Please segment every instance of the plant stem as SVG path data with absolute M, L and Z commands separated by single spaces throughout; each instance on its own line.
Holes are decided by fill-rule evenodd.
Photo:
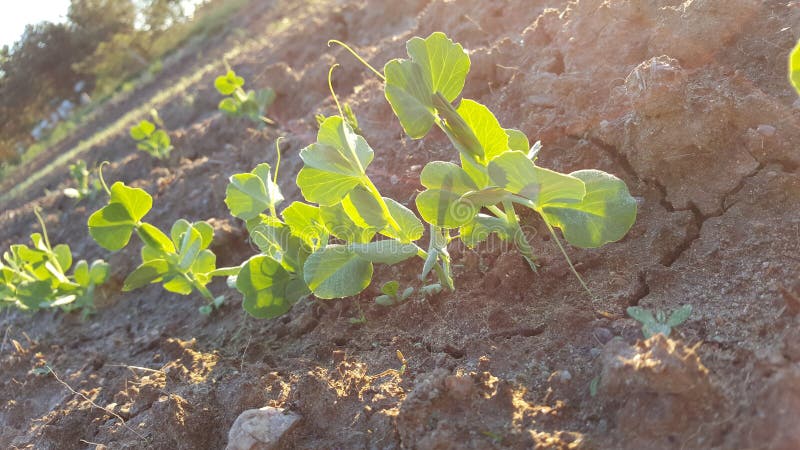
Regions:
M 350 47 L 346 44 L 338 40 L 333 39 L 328 41 L 329 48 L 333 44 L 337 44 L 341 46 L 351 53 L 356 59 L 378 76 L 381 80 L 385 82 L 386 80 L 385 76 L 371 65 L 365 60 L 356 52 Z
M 452 291 L 454 290 L 454 283 L 448 271 L 446 271 L 437 261 L 433 267 L 441 284 L 449 290 Z M 417 254 L 423 261 L 427 260 L 428 256 L 428 252 L 423 249 L 415 244 L 413 244 L 417 249 Z
M 506 212 L 507 221 L 512 228 L 513 226 L 513 241 L 526 260 L 534 271 L 537 271 L 533 251 L 519 223 L 513 204 L 510 200 L 503 201 L 503 206 Z
M 544 221 L 549 231 L 556 243 L 561 252 L 565 258 L 571 270 L 588 294 L 594 299 L 596 298 L 575 268 L 571 260 L 566 252 L 564 248 L 551 225 L 545 221 Z

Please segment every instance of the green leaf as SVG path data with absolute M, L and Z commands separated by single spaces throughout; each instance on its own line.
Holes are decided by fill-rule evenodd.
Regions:
M 465 225 L 460 228 L 460 240 L 466 245 L 471 248 L 484 241 L 493 233 L 497 233 L 500 238 L 504 240 L 508 238 L 508 224 L 503 220 L 493 216 L 482 214 L 477 214 L 474 220 Z
M 395 280 L 391 280 L 383 284 L 381 288 L 381 292 L 387 295 L 392 296 L 397 296 L 399 289 L 399 282 Z
M 192 273 L 198 275 L 204 275 L 209 274 L 216 269 L 216 255 L 209 250 L 203 250 L 199 252 L 190 268 Z M 203 280 L 205 281 L 211 281 L 210 280 Z
M 545 204 L 542 210 L 543 217 L 551 225 L 561 229 L 566 240 L 572 245 L 583 248 L 595 248 L 620 239 L 627 233 L 635 221 L 637 208 L 636 201 L 630 194 L 624 182 L 614 176 L 598 170 L 581 170 L 569 175 L 585 183 L 586 194 L 579 203 L 557 203 Z
M 233 94 L 236 89 L 244 85 L 244 79 L 236 75 L 234 71 L 230 70 L 224 76 L 220 76 L 215 79 L 214 85 L 220 94 L 225 95 L 229 95 Z
M 415 139 L 419 139 L 425 136 L 435 123 L 434 107 L 431 98 L 433 94 L 432 88 L 425 78 L 419 65 L 410 60 L 391 60 L 383 67 L 386 78 L 385 95 L 406 134 Z
M 527 137 L 522 131 L 515 129 L 504 129 L 508 137 L 508 148 L 511 150 L 519 151 L 527 153 L 530 149 L 530 145 L 529 141 Z
M 130 188 L 120 182 L 116 182 L 110 189 L 111 193 L 109 204 L 92 214 L 88 221 L 89 233 L 98 244 L 111 251 L 119 250 L 127 245 L 134 228 L 152 207 L 152 197 L 143 190 L 138 188 Z
M 236 116 L 239 112 L 239 104 L 233 98 L 227 97 L 219 101 L 218 108 L 219 110 L 227 114 L 232 116 Z
M 88 287 L 91 281 L 89 267 L 88 263 L 84 260 L 79 260 L 75 265 L 73 273 L 73 277 L 76 283 L 84 287 Z
M 626 309 L 627 314 L 631 317 L 643 324 L 654 323 L 656 322 L 655 319 L 650 310 L 648 310 L 639 306 L 631 306 Z
M 65 273 L 69 270 L 72 265 L 72 255 L 69 246 L 65 244 L 60 244 L 53 247 L 53 252 L 58 263 L 62 271 Z
M 427 222 L 442 228 L 458 228 L 470 222 L 481 209 L 467 201 L 462 201 L 460 194 L 454 192 L 437 189 L 428 189 L 419 194 L 415 200 L 416 205 L 419 212 L 423 219 Z
M 462 168 L 455 164 L 449 162 L 433 161 L 425 166 L 420 175 L 420 180 L 422 185 L 430 189 L 440 189 L 453 192 L 462 195 L 470 191 L 478 190 L 478 188 L 469 175 Z
M 271 179 L 270 165 L 266 164 L 260 164 L 250 173 L 237 174 L 230 177 L 230 182 L 227 187 L 225 202 L 233 216 L 245 220 L 252 219 L 268 209 L 273 208 L 284 200 L 279 188 Z
M 379 202 L 371 192 L 362 186 L 356 186 L 345 198 L 342 202 L 343 209 L 351 220 L 358 226 L 365 229 L 370 229 L 378 231 L 382 230 L 389 223 L 389 219 L 385 213 Z
M 395 230 L 391 227 L 386 227 L 381 233 L 386 236 L 393 238 L 405 243 L 409 243 L 417 240 L 421 238 L 424 232 L 424 226 L 418 217 L 409 209 L 398 202 L 385 196 L 383 199 L 391 216 L 399 226 L 399 230 Z
M 365 170 L 372 160 L 374 153 L 364 138 L 354 133 L 351 127 L 338 116 L 326 118 L 320 127 L 317 138 L 317 142 L 301 150 L 300 155 L 304 162 L 304 166 L 297 175 L 297 184 L 306 200 L 325 206 L 329 206 L 341 202 L 348 193 L 365 179 Z
M 236 281 L 236 289 L 244 295 L 243 308 L 251 315 L 258 318 L 273 318 L 288 312 L 292 305 L 310 292 L 302 280 L 295 279 L 284 269 L 280 263 L 267 256 L 259 255 L 252 258 L 243 264 Z
M 358 256 L 373 263 L 394 264 L 404 261 L 417 255 L 418 249 L 416 245 L 412 244 L 405 244 L 395 240 L 381 240 L 363 244 L 350 244 L 346 247 Z
M 472 131 L 479 144 L 483 151 L 482 155 L 478 155 L 483 161 L 484 166 L 494 157 L 501 154 L 509 149 L 509 137 L 505 130 L 500 125 L 498 121 L 491 111 L 485 106 L 472 100 L 467 99 L 463 99 L 457 109 L 458 114 Z M 470 154 L 469 149 L 463 149 L 459 148 L 459 151 Z M 458 148 L 460 143 L 453 141 L 454 145 Z
M 364 138 L 354 133 L 351 127 L 339 116 L 333 116 L 326 119 L 320 127 L 317 137 L 317 142 L 301 150 L 300 156 L 306 166 L 320 170 L 346 176 L 357 177 L 363 176 L 367 167 L 372 161 L 374 153 Z
M 438 92 L 451 102 L 457 98 L 463 88 L 470 65 L 469 57 L 460 44 L 456 44 L 439 31 L 424 39 L 416 37 L 408 41 L 407 50 L 411 60 L 393 60 L 388 62 L 384 68 L 386 78 L 385 95 L 407 134 L 415 139 L 423 137 L 434 124 L 434 109 L 432 96 Z
M 465 83 L 466 76 L 470 68 L 470 60 L 468 55 L 461 45 L 454 42 L 441 32 L 435 32 L 424 39 L 415 36 L 407 42 L 407 51 L 412 60 L 422 68 L 423 75 L 430 84 L 433 93 L 440 93 L 450 102 L 454 101 L 461 92 Z
M 395 297 L 387 294 L 377 296 L 375 299 L 376 304 L 383 306 L 392 306 L 396 304 Z
M 162 130 L 156 130 L 150 138 L 153 143 L 159 151 L 165 152 L 171 149 L 171 141 L 166 131 Z
M 188 271 L 195 261 L 202 248 L 203 238 L 199 231 L 194 226 L 190 226 L 182 235 L 182 239 L 178 251 L 179 256 L 178 263 L 178 269 L 183 272 Z
M 175 247 L 170 239 L 160 230 L 154 226 L 148 223 L 142 223 L 137 229 L 137 234 L 145 244 L 142 248 L 142 259 L 145 261 L 153 259 L 163 259 L 165 254 L 175 253 Z
M 309 256 L 304 265 L 304 278 L 308 286 L 316 296 L 323 299 L 342 298 L 357 294 L 367 287 L 372 277 L 373 269 L 372 263 L 362 258 L 352 249 L 348 246 L 342 245 L 330 245 Z
M 510 196 L 510 192 L 502 188 L 496 187 L 489 187 L 480 190 L 468 192 L 461 196 L 461 201 L 468 202 L 477 207 L 481 207 L 495 205 L 504 201 Z
M 133 139 L 139 141 L 148 138 L 156 130 L 156 126 L 151 122 L 147 120 L 142 120 L 135 126 L 130 129 L 130 134 Z
M 341 202 L 352 189 L 361 183 L 361 179 L 353 177 L 344 176 L 337 174 L 307 167 L 304 167 L 299 171 L 296 182 L 303 196 L 307 201 L 318 204 L 322 206 L 330 206 Z
M 563 174 L 536 166 L 524 153 L 516 151 L 508 151 L 494 158 L 490 163 L 488 169 L 489 176 L 494 184 L 522 197 L 531 200 L 538 209 L 552 203 L 577 203 L 581 201 L 587 192 L 583 181 L 575 176 Z
M 688 304 L 677 309 L 671 313 L 667 322 L 667 326 L 674 327 L 679 325 L 686 321 L 690 316 L 692 312 L 692 306 Z
M 95 285 L 99 285 L 103 284 L 108 280 L 110 273 L 110 265 L 102 260 L 96 260 L 92 262 L 89 272 L 91 280 Z
M 478 190 L 477 186 L 463 169 L 455 164 L 447 162 L 435 161 L 426 165 L 420 176 L 421 183 L 429 189 L 419 194 L 415 200 L 419 213 L 426 222 L 445 228 L 457 228 L 471 221 L 480 209 L 468 201 L 462 201 L 461 197 L 468 192 Z
M 320 206 L 320 215 L 325 227 L 333 236 L 346 242 L 367 243 L 374 237 L 376 230 L 372 228 L 365 228 L 358 225 L 348 216 L 342 204 L 337 204 L 330 206 Z
M 290 228 L 291 234 L 300 238 L 311 248 L 317 248 L 327 242 L 327 232 L 320 214 L 320 208 L 299 202 L 294 202 L 281 212 L 285 222 Z
M 187 295 L 191 294 L 194 288 L 191 282 L 184 277 L 183 274 L 174 274 L 164 280 L 163 284 L 163 288 L 168 291 L 182 295 Z
M 792 85 L 800 95 L 800 40 L 795 46 L 791 52 L 789 58 L 789 79 Z
M 164 260 L 151 260 L 141 265 L 128 275 L 124 281 L 122 291 L 127 292 L 145 286 L 160 279 L 169 273 L 169 264 Z

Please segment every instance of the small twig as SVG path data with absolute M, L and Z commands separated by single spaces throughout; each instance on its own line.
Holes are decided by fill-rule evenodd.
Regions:
M 252 338 L 252 335 L 250 335 L 244 349 L 241 357 L 240 370 L 243 373 L 244 358 Z
M 2 344 L 0 344 L 0 354 L 4 350 L 7 340 L 9 332 L 12 326 L 10 325 L 6 328 L 2 342 Z M 6 311 L 10 311 L 10 308 L 9 310 Z M 7 312 L 6 317 L 8 314 Z
M 124 368 L 140 370 L 145 371 L 166 375 L 167 374 L 163 370 L 147 368 L 145 367 L 128 365 L 124 364 L 108 364 L 108 366 L 113 367 L 124 367 Z
M 50 372 L 56 380 L 58 382 L 68 389 L 71 393 L 80 397 L 91 404 L 94 407 L 102 410 L 112 416 L 118 419 L 122 425 L 137 436 L 144 441 L 146 441 L 145 437 L 129 426 L 121 416 L 97 404 L 85 395 L 75 390 L 71 387 L 65 382 L 59 378 L 55 371 L 48 365 L 44 365 Z

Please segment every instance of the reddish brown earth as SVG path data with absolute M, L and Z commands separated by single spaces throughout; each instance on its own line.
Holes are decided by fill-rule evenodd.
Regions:
M 261 45 L 230 62 L 252 87 L 273 87 L 279 96 L 269 113 L 280 126 L 261 130 L 217 115 L 211 75 L 190 88 L 186 96 L 160 107 L 177 149 L 165 165 L 136 150 L 127 136 L 116 137 L 84 155 L 91 162 L 112 160 L 105 178 L 144 188 L 156 198 L 150 221 L 165 228 L 178 218 L 209 219 L 217 230 L 215 249 L 223 265 L 239 263 L 254 253 L 241 224 L 228 215 L 223 200 L 227 177 L 274 158 L 274 139 L 285 135 L 280 183 L 289 201 L 301 199 L 292 181 L 300 165 L 297 151 L 315 139 L 315 113 L 334 113 L 325 78 L 331 62 L 343 64 L 335 74 L 335 90 L 353 107 L 377 156 L 369 172 L 384 194 L 412 205 L 422 165 L 431 160 L 457 160 L 442 134 L 415 142 L 405 137 L 382 94 L 381 84 L 343 50 L 325 46 L 330 37 L 347 41 L 376 66 L 403 54 L 406 39 L 441 29 L 468 49 L 473 63 L 464 94 L 489 106 L 505 126 L 518 128 L 544 144 L 539 164 L 562 171 L 596 167 L 624 178 L 640 205 L 636 224 L 624 240 L 597 250 L 568 249 L 596 298 L 586 294 L 545 232 L 530 236 L 543 268 L 531 273 L 518 254 L 491 243 L 474 250 L 453 248 L 457 292 L 385 309 L 372 303 L 379 284 L 392 278 L 413 285 L 419 263 L 378 270 L 372 287 L 357 297 L 340 301 L 302 300 L 283 318 L 261 321 L 246 317 L 237 292 L 228 290 L 226 306 L 210 317 L 199 315 L 200 298 L 166 294 L 158 285 L 122 295 L 121 281 L 137 262 L 137 244 L 111 256 L 89 240 L 85 222 L 103 199 L 78 205 L 56 193 L 40 196 L 42 190 L 63 187 L 63 173 L 48 177 L 24 199 L 4 208 L 0 221 L 2 247 L 25 240 L 37 228 L 32 211 L 37 204 L 45 211 L 53 242 L 69 242 L 78 257 L 110 259 L 114 274 L 91 319 L 47 311 L 31 316 L 12 311 L 0 318 L 0 448 L 73 449 L 97 447 L 178 449 L 223 448 L 230 425 L 243 410 L 270 405 L 295 411 L 303 420 L 281 441 L 284 448 L 451 448 L 800 449 L 800 256 L 800 114 L 785 76 L 786 56 L 799 35 L 800 7 L 796 2 L 743 0 L 513 1 L 503 2 L 419 0 L 410 2 L 338 2 L 305 7 L 294 2 L 256 2 L 229 26 L 245 30 L 214 41 L 204 55 L 167 69 L 156 82 L 165 85 L 218 57 L 231 42 L 262 34 L 286 16 L 293 22 Z M 689 320 L 666 337 L 642 341 L 638 324 L 624 314 L 629 305 L 670 310 L 688 303 L 695 309 Z M 47 366 L 83 396 L 77 396 L 40 368 Z M 368 319 L 362 326 L 349 323 L 361 308 Z M 399 370 L 398 349 L 408 362 L 403 374 Z M 211 288 L 224 293 L 222 281 Z

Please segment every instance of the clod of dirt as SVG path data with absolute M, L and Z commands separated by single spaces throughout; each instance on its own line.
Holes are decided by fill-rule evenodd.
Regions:
M 253 409 L 242 412 L 235 421 L 229 432 L 226 450 L 269 450 L 276 449 L 282 437 L 294 427 L 301 417 L 295 413 L 268 406 L 258 409 Z
M 655 442 L 666 442 L 691 436 L 700 424 L 717 420 L 714 413 L 720 409 L 721 395 L 710 381 L 708 369 L 703 365 L 694 349 L 659 334 L 632 347 L 620 340 L 613 340 L 607 344 L 601 357 L 602 370 L 598 392 L 607 400 L 606 408 L 609 413 L 616 413 L 616 422 L 627 448 L 644 448 Z
M 751 418 L 747 426 L 741 429 L 739 436 L 730 436 L 734 439 L 730 448 L 738 446 L 745 448 L 777 449 L 786 450 L 800 448 L 800 429 L 797 425 L 797 419 L 800 415 L 800 367 L 796 365 L 778 371 L 773 375 L 761 392 Z

